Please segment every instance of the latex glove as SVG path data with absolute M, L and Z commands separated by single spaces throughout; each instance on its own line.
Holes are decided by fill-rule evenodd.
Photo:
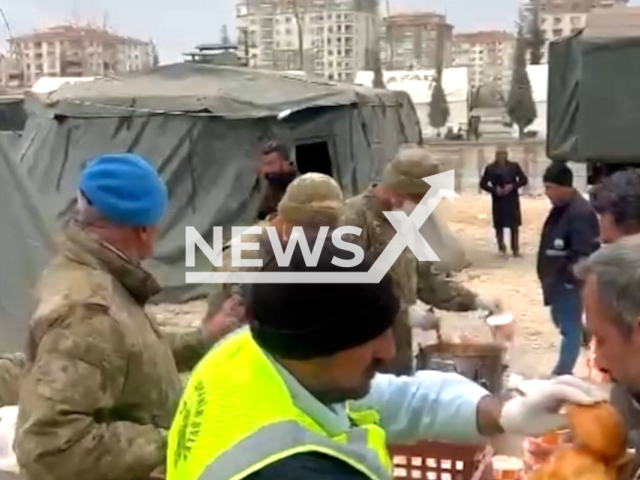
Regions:
M 19 469 L 15 454 L 13 450 L 13 444 L 15 435 L 18 410 L 18 406 L 5 406 L 0 409 L 0 471 L 11 472 L 19 475 Z
M 478 297 L 476 300 L 476 310 L 484 310 L 488 311 L 492 315 L 498 314 L 504 312 L 504 306 L 502 300 L 495 298 L 484 298 Z
M 588 405 L 608 400 L 608 393 L 594 384 L 579 379 L 573 376 L 565 375 L 549 380 L 540 380 L 539 387 L 524 396 L 518 397 L 507 401 L 503 407 L 500 422 L 506 433 L 529 436 L 541 436 L 549 432 L 568 428 L 568 421 L 565 415 L 558 412 L 565 403 L 572 403 Z
M 418 301 L 409 308 L 409 325 L 413 328 L 420 329 L 426 331 L 435 330 L 439 328 L 440 324 L 440 319 L 427 305 L 420 301 Z

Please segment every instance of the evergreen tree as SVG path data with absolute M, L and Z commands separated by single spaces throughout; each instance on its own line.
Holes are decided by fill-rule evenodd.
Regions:
M 159 55 L 157 47 L 154 41 L 152 40 L 150 41 L 151 53 L 151 64 L 152 68 L 159 67 L 160 63 Z
M 429 109 L 429 122 L 430 126 L 440 131 L 446 124 L 450 114 L 448 103 L 444 89 L 442 85 L 442 81 L 444 62 L 444 44 L 441 32 L 437 32 L 436 71 L 433 88 L 431 94 Z
M 518 28 L 518 35 L 516 41 L 511 87 L 507 101 L 507 112 L 512 121 L 518 126 L 519 133 L 519 137 L 523 139 L 525 130 L 537 117 L 536 106 L 533 97 L 531 85 L 528 75 L 526 58 L 527 48 L 526 41 L 521 23 Z
M 444 89 L 442 85 L 442 71 L 440 68 L 436 74 L 430 100 L 429 111 L 429 124 L 439 132 L 446 124 L 450 114 L 448 103 Z
M 228 32 L 228 28 L 226 24 L 223 24 L 221 28 L 221 36 L 220 41 L 221 45 L 229 45 L 231 44 L 231 40 Z

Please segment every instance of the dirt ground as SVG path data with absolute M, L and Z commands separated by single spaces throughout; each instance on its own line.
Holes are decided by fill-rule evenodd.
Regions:
M 457 278 L 484 296 L 501 298 L 507 307 L 516 317 L 516 338 L 509 354 L 510 371 L 528 378 L 532 378 L 549 375 L 557 357 L 559 335 L 551 322 L 547 309 L 543 306 L 540 288 L 535 271 L 536 254 L 541 228 L 550 207 L 547 198 L 540 196 L 523 196 L 521 200 L 523 219 L 523 225 L 520 236 L 523 259 L 505 258 L 498 254 L 493 230 L 491 226 L 490 199 L 487 195 L 464 195 L 457 198 L 454 205 L 444 199 L 441 213 L 461 241 L 472 264 L 470 268 L 458 274 Z M 151 309 L 162 323 L 179 328 L 196 326 L 204 313 L 204 302 L 199 301 L 183 305 L 162 305 Z M 441 312 L 443 317 L 444 335 L 464 333 L 476 339 L 489 339 L 490 335 L 481 318 L 475 313 L 459 313 Z M 417 343 L 427 343 L 433 340 L 430 335 L 417 334 Z M 582 358 L 576 370 L 579 375 L 584 370 Z

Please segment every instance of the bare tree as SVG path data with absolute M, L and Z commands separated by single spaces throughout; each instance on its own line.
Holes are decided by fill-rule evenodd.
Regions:
M 532 0 L 533 6 L 532 13 L 529 20 L 527 40 L 527 44 L 529 51 L 529 56 L 530 64 L 535 65 L 541 64 L 544 56 L 543 51 L 546 42 L 545 37 L 540 25 L 540 7 L 539 0 Z
M 308 0 L 290 0 L 297 27 L 298 45 L 298 69 L 306 72 L 304 56 L 304 16 L 307 10 L 308 4 Z

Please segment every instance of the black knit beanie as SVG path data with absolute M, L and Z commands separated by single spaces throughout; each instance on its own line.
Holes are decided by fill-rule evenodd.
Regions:
M 570 168 L 563 162 L 553 161 L 546 169 L 543 175 L 543 182 L 561 186 L 569 187 L 573 187 L 573 174 Z
M 390 278 L 386 275 L 380 283 L 364 284 L 311 284 L 307 283 L 253 284 L 248 286 L 247 295 L 251 332 L 256 342 L 268 352 L 279 358 L 297 360 L 304 360 L 326 357 L 371 341 L 390 329 L 399 310 L 399 303 L 392 290 Z M 332 263 L 333 256 L 347 260 L 353 256 L 331 244 L 329 233 L 319 256 L 317 266 L 307 266 L 299 246 L 296 246 L 289 266 L 279 266 L 273 257 L 264 263 L 263 271 L 306 272 L 362 272 L 371 269 L 373 261 L 367 254 L 359 266 L 348 268 L 338 267 Z M 317 239 L 309 237 L 308 243 L 312 251 Z

